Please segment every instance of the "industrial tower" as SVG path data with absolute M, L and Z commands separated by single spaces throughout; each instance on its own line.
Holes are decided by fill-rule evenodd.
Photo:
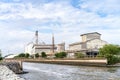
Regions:
M 36 31 L 35 36 L 35 44 L 38 45 L 38 31 Z

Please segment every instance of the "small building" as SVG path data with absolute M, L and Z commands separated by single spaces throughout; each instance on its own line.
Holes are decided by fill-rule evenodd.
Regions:
M 82 39 L 82 41 L 81 42 L 77 42 L 70 44 L 69 45 L 69 53 L 70 51 L 75 53 L 76 52 L 82 52 L 87 55 L 97 55 L 100 47 L 101 49 L 105 44 L 109 44 L 105 41 L 103 40 L 101 40 L 101 34 L 97 32 L 91 32 L 93 33 L 88 33 L 80 35 Z
M 17 56 L 19 55 L 17 54 L 9 54 L 5 56 L 4 59 L 11 59 L 16 57 Z

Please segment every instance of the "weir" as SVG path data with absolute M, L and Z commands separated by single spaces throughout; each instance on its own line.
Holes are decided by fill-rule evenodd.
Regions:
M 61 64 L 66 65 L 76 65 L 81 66 L 79 65 L 88 66 L 107 66 L 107 59 L 104 59 L 100 60 L 102 59 L 94 60 L 36 60 L 38 59 L 30 60 L 31 59 L 24 61 L 26 62 L 31 62 L 42 63 L 55 64 L 59 64 L 63 65 Z
M 69 59 L 8 59 L 4 61 L 9 62 L 15 62 L 19 63 L 19 66 L 20 70 L 23 70 L 23 62 L 29 62 L 42 63 L 55 64 L 60 64 L 63 65 L 61 64 L 70 65 L 78 65 L 91 66 L 107 66 L 107 59 L 84 59 L 86 60 L 80 59 L 82 60 L 76 59 L 77 60 L 73 59 L 75 60 Z
M 5 65 L 14 72 L 17 73 L 24 73 L 23 70 L 23 62 L 27 62 L 42 63 L 53 64 L 68 65 L 75 65 L 82 66 L 80 65 L 87 66 L 99 66 L 100 67 L 107 66 L 107 59 L 89 59 L 85 60 L 81 59 L 82 60 L 75 59 L 77 60 L 73 59 L 75 60 L 69 59 L 7 59 L 3 60 L 3 63 L 1 64 Z

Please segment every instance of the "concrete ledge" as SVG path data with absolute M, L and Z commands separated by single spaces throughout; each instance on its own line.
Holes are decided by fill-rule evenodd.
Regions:
M 107 64 L 107 59 L 103 58 L 105 59 L 94 59 L 96 58 L 90 59 L 47 59 L 40 58 L 36 59 L 8 59 L 5 61 L 16 61 L 29 62 L 43 63 L 54 64 L 61 64 L 74 65 L 78 65 L 91 66 L 91 65 L 94 66 L 106 66 Z
M 31 62 L 42 63 L 55 64 L 60 64 L 73 65 L 78 65 L 91 66 L 107 66 L 107 59 L 95 60 L 43 60 L 33 59 L 29 59 L 24 61 L 25 62 Z

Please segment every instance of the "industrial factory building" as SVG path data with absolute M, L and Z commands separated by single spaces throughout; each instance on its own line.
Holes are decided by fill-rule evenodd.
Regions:
M 39 53 L 44 52 L 48 55 L 55 54 L 53 53 L 57 52 L 65 51 L 65 43 L 55 44 L 54 41 L 54 36 L 53 34 L 51 44 L 46 44 L 43 42 L 44 43 L 39 43 L 38 38 L 38 31 L 36 31 L 35 34 L 35 42 L 31 42 L 26 45 L 25 48 L 25 53 L 30 53 L 28 54 L 33 55 L 37 53 L 41 54 Z
M 99 48 L 101 48 L 105 45 L 109 43 L 105 42 L 107 41 L 101 40 L 101 34 L 97 32 L 88 33 L 80 35 L 82 40 L 81 42 L 77 42 L 69 44 L 69 49 L 67 50 L 65 50 L 65 43 L 55 44 L 54 41 L 54 34 L 52 37 L 51 44 L 39 43 L 38 38 L 38 31 L 36 31 L 35 34 L 35 42 L 31 42 L 26 45 L 25 49 L 25 53 L 29 53 L 29 54 L 33 55 L 37 53 L 46 52 L 47 55 L 51 55 L 57 52 L 61 52 L 63 51 L 67 52 L 69 57 L 73 57 L 76 52 L 81 52 L 87 55 L 97 55 L 99 51 Z
M 67 51 L 71 52 L 75 52 L 73 53 L 77 52 L 81 52 L 86 54 L 87 55 L 97 55 L 97 54 L 99 50 L 99 48 L 101 48 L 105 45 L 109 43 L 105 42 L 107 41 L 101 40 L 101 34 L 97 32 L 91 32 L 93 33 L 89 33 L 83 34 L 81 35 L 82 41 L 80 42 L 76 42 L 69 45 L 69 50 Z

